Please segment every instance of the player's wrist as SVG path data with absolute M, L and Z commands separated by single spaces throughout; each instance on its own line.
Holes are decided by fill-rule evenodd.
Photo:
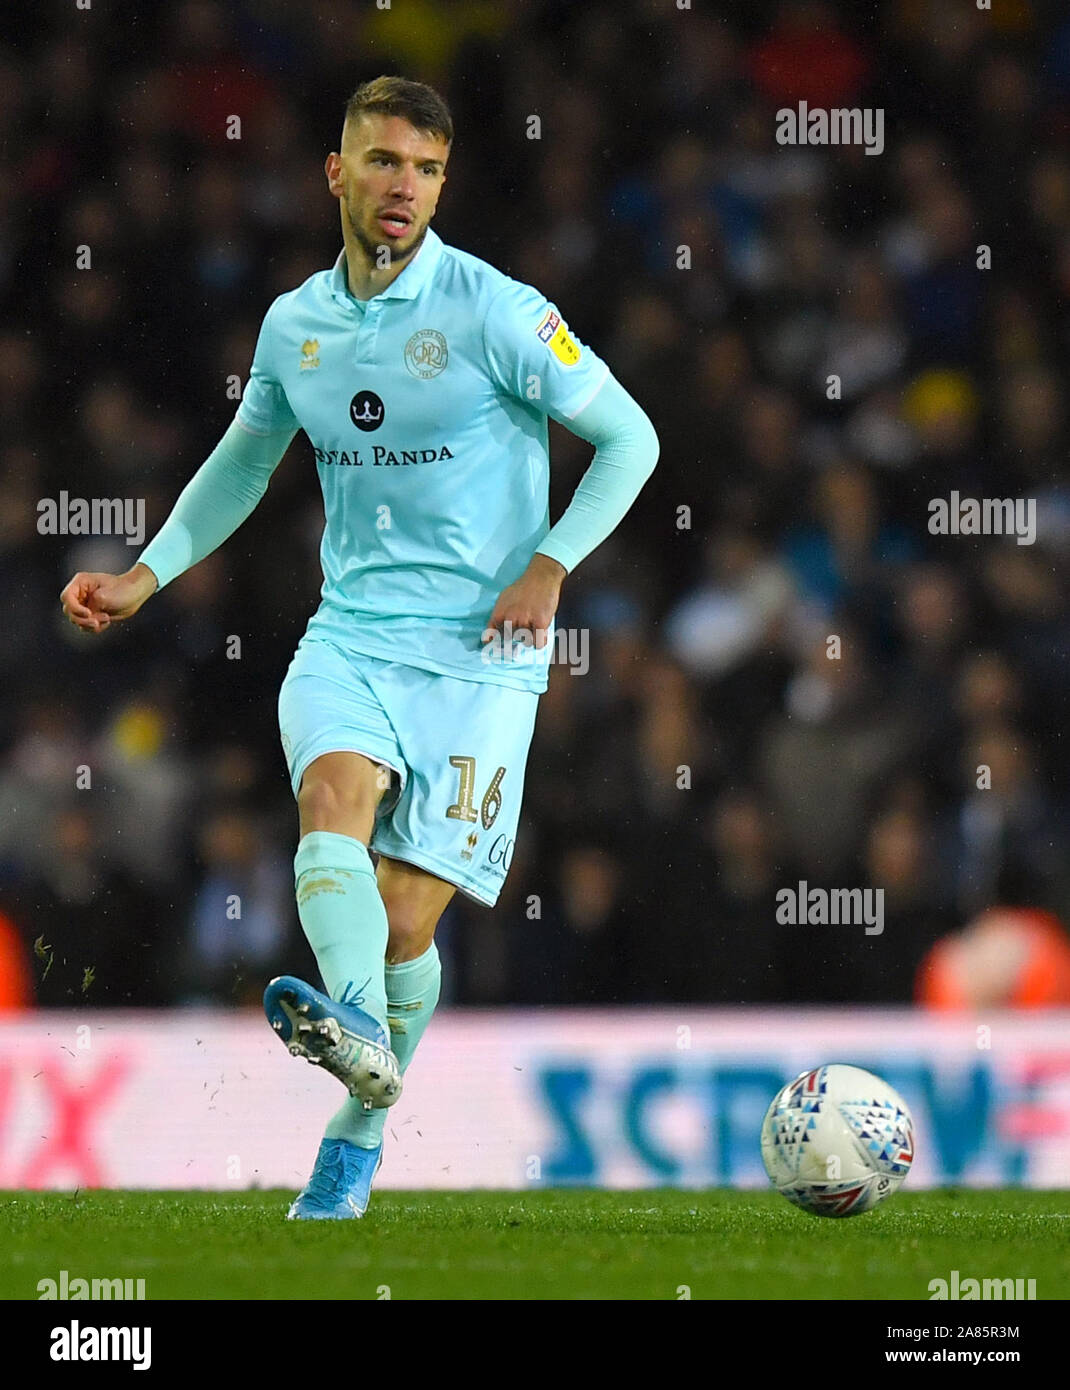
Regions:
M 126 572 L 128 577 L 137 581 L 140 590 L 144 590 L 145 598 L 153 595 L 159 588 L 159 578 L 147 565 L 139 561 Z
M 540 552 L 535 552 L 529 565 L 529 571 L 541 579 L 550 580 L 560 587 L 566 577 L 568 572 L 560 562 Z

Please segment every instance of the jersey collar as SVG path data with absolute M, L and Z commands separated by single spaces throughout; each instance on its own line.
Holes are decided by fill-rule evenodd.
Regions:
M 391 285 L 381 291 L 365 304 L 380 300 L 393 299 L 406 300 L 414 298 L 432 277 L 442 254 L 443 243 L 433 228 L 429 226 L 416 256 L 408 263 Z M 330 280 L 332 298 L 343 305 L 352 306 L 355 301 L 348 288 L 345 250 L 343 249 L 335 263 Z

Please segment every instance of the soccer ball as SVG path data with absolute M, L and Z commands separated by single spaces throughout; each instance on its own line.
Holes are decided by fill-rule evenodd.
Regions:
M 878 1076 L 855 1066 L 834 1064 L 803 1072 L 777 1094 L 765 1116 L 761 1134 L 762 1157 L 770 1181 L 785 1198 L 812 1214 L 834 1217 L 854 1216 L 871 1209 L 897 1189 L 908 1174 L 914 1155 L 913 1123 L 908 1108 L 897 1092 Z

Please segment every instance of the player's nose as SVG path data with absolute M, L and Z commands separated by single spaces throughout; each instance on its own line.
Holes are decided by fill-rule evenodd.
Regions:
M 414 198 L 416 184 L 414 171 L 403 169 L 399 170 L 391 186 L 391 195 L 396 196 L 399 200 L 410 201 Z

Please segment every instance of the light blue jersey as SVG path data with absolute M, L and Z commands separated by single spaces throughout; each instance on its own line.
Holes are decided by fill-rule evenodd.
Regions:
M 417 254 L 389 287 L 362 303 L 348 292 L 345 258 L 274 301 L 265 316 L 238 421 L 259 435 L 303 428 L 312 444 L 325 502 L 321 603 L 307 630 L 351 651 L 440 673 L 532 691 L 544 691 L 552 646 L 488 652 L 480 640 L 500 592 L 521 576 L 549 530 L 548 415 L 567 425 L 593 399 L 610 374 L 605 362 L 572 335 L 555 306 L 532 287 L 512 279 L 477 257 L 446 245 L 430 227 Z

